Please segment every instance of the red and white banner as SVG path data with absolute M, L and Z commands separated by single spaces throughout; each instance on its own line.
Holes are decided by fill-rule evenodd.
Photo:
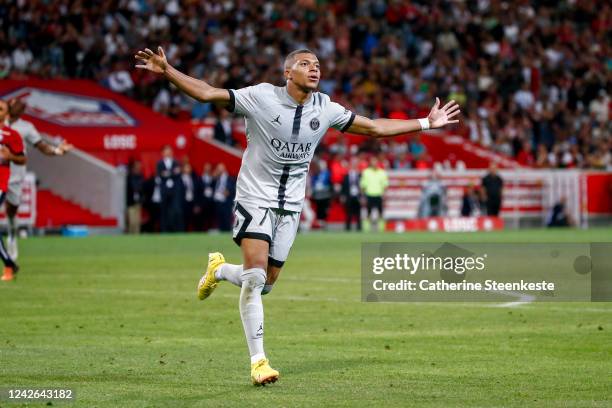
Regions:
M 513 220 L 512 226 L 518 227 L 522 218 L 539 219 L 544 226 L 554 206 L 564 200 L 569 217 L 574 225 L 589 226 L 589 219 L 612 217 L 612 172 L 569 170 L 522 170 L 501 170 L 499 173 L 504 183 L 500 216 L 508 220 Z M 436 174 L 446 190 L 446 203 L 448 210 L 443 218 L 419 220 L 417 216 L 423 185 L 431 176 L 431 171 L 402 170 L 389 172 L 389 187 L 385 194 L 384 218 L 389 220 L 391 230 L 402 229 L 450 231 L 455 230 L 485 230 L 502 228 L 503 224 L 478 216 L 467 218 L 460 218 L 462 198 L 467 186 L 479 186 L 486 171 L 482 170 L 450 171 L 441 171 Z
M 548 173 L 539 171 L 532 172 L 524 171 L 503 170 L 500 174 L 504 182 L 501 214 L 505 216 L 523 216 L 527 215 L 536 216 L 543 215 L 547 210 L 544 196 Z M 385 194 L 385 219 L 409 219 L 416 218 L 423 186 L 430 178 L 432 173 L 429 171 L 402 170 L 389 172 L 389 187 Z M 465 189 L 469 186 L 480 186 L 482 178 L 487 172 L 483 170 L 472 170 L 470 171 L 443 171 L 437 173 L 440 181 L 446 190 L 446 195 L 448 211 L 447 216 L 454 217 L 460 217 L 462 200 Z
M 143 160 L 145 172 L 149 173 L 159 159 L 161 148 L 165 145 L 171 145 L 175 150 L 175 156 L 180 157 L 187 154 L 192 133 L 189 123 L 174 121 L 122 95 L 113 92 L 91 81 L 83 80 L 45 80 L 29 79 L 24 81 L 10 80 L 0 81 L 0 98 L 6 100 L 12 98 L 20 98 L 28 105 L 23 119 L 31 121 L 41 133 L 53 138 L 64 139 L 80 149 L 114 165 L 127 163 L 131 159 Z
M 454 232 L 467 232 L 484 231 L 501 230 L 505 227 L 502 219 L 498 217 L 489 217 L 483 216 L 481 217 L 431 217 L 418 219 L 400 220 L 392 220 L 387 222 L 386 227 L 387 231 L 400 233 L 406 231 Z

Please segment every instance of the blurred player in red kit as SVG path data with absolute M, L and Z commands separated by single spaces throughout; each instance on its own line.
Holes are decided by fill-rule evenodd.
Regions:
M 32 122 L 23 119 L 22 116 L 26 110 L 26 104 L 20 99 L 15 98 L 8 101 L 9 107 L 9 113 L 6 123 L 12 129 L 18 132 L 24 143 L 24 154 L 27 154 L 25 149 L 28 144 L 34 147 L 46 156 L 63 156 L 74 147 L 65 142 L 53 145 L 44 140 Z M 26 177 L 26 167 L 16 162 L 10 162 L 10 176 L 6 192 L 5 203 L 8 224 L 7 251 L 9 255 L 15 262 L 18 258 L 17 237 L 17 212 L 21 201 L 23 184 Z
M 6 125 L 8 114 L 8 106 L 7 102 L 0 100 L 0 204 L 4 203 L 10 175 L 10 166 L 11 162 L 18 164 L 25 164 L 26 160 L 22 139 L 18 132 Z M 5 266 L 1 280 L 6 281 L 13 280 L 18 270 L 18 266 L 10 257 L 7 252 L 2 238 L 0 236 L 0 257 Z

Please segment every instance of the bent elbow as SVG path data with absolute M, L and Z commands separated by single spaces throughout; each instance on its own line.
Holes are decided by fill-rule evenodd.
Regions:
M 209 102 L 211 97 L 210 93 L 208 91 L 204 90 L 194 96 L 197 101 L 203 103 Z

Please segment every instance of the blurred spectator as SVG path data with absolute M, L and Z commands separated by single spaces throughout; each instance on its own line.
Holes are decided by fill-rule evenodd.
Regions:
M 469 117 L 466 123 L 469 129 L 469 137 L 472 142 L 478 143 L 483 146 L 487 147 L 491 146 L 492 140 L 491 134 L 489 128 L 487 121 L 481 117 L 477 111 L 473 109 L 469 111 Z
M 478 193 L 474 185 L 470 184 L 465 188 L 464 193 L 462 198 L 461 215 L 463 217 L 468 217 L 472 216 L 479 215 L 480 202 L 480 198 Z
M 143 209 L 146 216 L 145 221 L 142 226 L 141 230 L 145 232 L 158 232 L 160 224 L 161 204 L 161 189 L 160 185 L 161 181 L 159 177 L 155 176 L 144 181 L 143 185 L 144 195 Z
M 316 218 L 320 228 L 325 229 L 326 227 L 328 212 L 332 196 L 332 189 L 330 172 L 327 168 L 327 163 L 323 160 L 318 160 L 313 167 L 313 173 L 311 177 L 312 195 L 312 200 L 314 201 L 316 210 Z
M 232 209 L 235 193 L 235 181 L 228 173 L 224 164 L 220 162 L 215 169 L 214 178 L 214 191 L 213 196 L 215 211 L 215 217 L 220 231 L 231 231 L 232 223 Z
M 379 168 L 384 170 L 385 169 L 391 168 L 391 163 L 387 156 L 384 152 L 381 152 L 377 155 L 378 165 Z
M 191 164 L 187 161 L 185 161 L 182 166 L 181 171 L 181 181 L 180 185 L 183 191 L 183 207 L 182 211 L 183 215 L 183 223 L 185 231 L 191 231 L 196 229 L 196 218 L 197 214 L 200 210 L 196 199 L 200 194 L 199 190 L 200 186 L 198 175 L 193 170 Z
M 529 87 L 529 83 L 523 82 L 521 86 L 521 89 L 514 94 L 514 102 L 522 109 L 526 111 L 530 109 L 533 105 L 535 101 L 532 93 Z
M 593 168 L 603 170 L 610 170 L 612 167 L 612 155 L 610 147 L 612 143 L 603 139 L 597 146 L 594 152 L 590 158 L 590 166 Z
M 205 163 L 201 177 L 201 183 L 200 212 L 200 221 L 197 223 L 204 232 L 214 227 L 214 220 L 215 212 L 213 196 L 214 194 L 214 177 L 212 171 L 212 165 L 209 163 Z
M 155 111 L 166 115 L 170 115 L 171 97 L 170 90 L 166 88 L 161 88 L 157 93 L 152 103 L 152 107 Z
M 167 145 L 162 149 L 162 158 L 157 164 L 157 169 L 156 173 L 161 195 L 160 206 L 160 232 L 173 232 L 184 231 L 183 212 L 183 199 L 181 185 L 181 168 L 179 164 L 173 157 L 173 151 L 171 147 Z
M 78 54 L 80 50 L 80 45 L 78 39 L 79 34 L 73 24 L 68 23 L 64 34 L 60 40 L 63 57 L 63 63 L 67 76 L 72 77 L 76 76 L 78 65 Z
M 5 78 L 9 75 L 12 68 L 12 62 L 11 58 L 7 52 L 6 50 L 0 50 L 0 79 L 4 79 Z
M 601 89 L 599 92 L 598 97 L 592 101 L 589 106 L 589 110 L 594 119 L 598 122 L 603 125 L 607 124 L 609 117 L 609 112 L 610 100 L 605 90 Z
M 233 134 L 232 125 L 232 121 L 228 111 L 225 109 L 217 109 L 217 117 L 214 129 L 214 139 L 221 142 L 231 146 L 235 145 Z
M 116 61 L 113 65 L 113 69 L 109 75 L 106 79 L 109 88 L 114 92 L 130 94 L 134 86 L 132 79 L 123 62 Z
M 517 156 L 517 160 L 521 165 L 531 167 L 535 165 L 535 159 L 534 159 L 530 142 L 524 141 L 521 150 Z
M 543 144 L 539 144 L 537 149 L 535 161 L 535 167 L 538 168 L 545 168 L 549 167 L 548 155 L 548 151 L 545 145 Z
M 426 155 L 427 151 L 425 145 L 422 143 L 420 133 L 415 133 L 412 137 L 410 144 L 410 153 L 415 160 L 421 160 Z
M 178 92 L 178 91 L 175 87 L 171 87 L 168 89 L 162 87 L 157 95 L 153 104 L 153 109 L 161 113 L 169 116 L 173 118 L 179 118 L 183 113 L 183 100 L 184 96 Z
M 329 161 L 330 173 L 330 177 L 333 188 L 334 195 L 341 194 L 342 184 L 345 176 L 348 172 L 348 165 L 347 160 L 343 158 L 338 154 L 333 154 Z
M 447 215 L 447 208 L 446 189 L 435 171 L 432 171 L 430 178 L 424 184 L 421 193 L 418 212 L 418 217 L 421 218 L 443 216 Z
M 350 147 L 345 135 L 341 133 L 338 137 L 336 141 L 329 146 L 330 153 L 340 156 L 338 157 L 343 157 L 350 153 Z
M 572 223 L 569 214 L 566 207 L 566 198 L 562 196 L 558 203 L 554 205 L 551 211 L 547 225 L 549 227 L 567 227 L 573 224 Z
M 110 60 L 113 56 L 122 57 L 127 55 L 129 51 L 125 38 L 119 31 L 120 29 L 119 24 L 115 21 L 111 20 L 106 28 L 108 30 L 104 37 L 104 42 L 105 50 L 107 54 L 106 61 Z
M 502 178 L 498 175 L 497 166 L 493 164 L 489 167 L 489 171 L 482 180 L 482 184 L 486 197 L 486 208 L 488 216 L 498 216 L 500 211 L 502 199 L 503 182 Z
M 414 168 L 418 170 L 426 170 L 432 168 L 432 162 L 431 158 L 428 154 L 424 154 L 414 161 Z
M 347 174 L 343 177 L 341 192 L 341 200 L 344 205 L 346 218 L 345 225 L 345 230 L 350 231 L 354 219 L 357 231 L 361 231 L 362 227 L 361 218 L 361 204 L 362 196 L 360 184 L 360 176 L 358 168 L 358 162 L 356 158 L 350 161 L 350 167 Z
M 401 170 L 410 169 L 412 168 L 412 164 L 410 159 L 407 153 L 405 152 L 401 152 L 403 153 L 399 153 L 393 163 L 393 169 Z
M 31 67 L 33 60 L 33 55 L 27 45 L 26 41 L 21 41 L 17 47 L 14 50 L 12 54 L 12 67 L 17 70 L 23 72 L 28 71 Z
M 139 234 L 141 230 L 141 222 L 142 204 L 144 200 L 144 179 L 142 173 L 142 169 L 141 162 L 136 160 L 129 165 L 126 183 L 127 191 L 127 232 L 133 234 Z
M 379 167 L 379 162 L 377 156 L 371 156 L 369 167 L 364 170 L 361 176 L 360 185 L 365 196 L 367 209 L 368 219 L 365 225 L 368 231 L 377 225 L 380 231 L 384 231 L 383 204 L 383 196 L 385 191 L 388 186 L 388 179 L 386 171 Z

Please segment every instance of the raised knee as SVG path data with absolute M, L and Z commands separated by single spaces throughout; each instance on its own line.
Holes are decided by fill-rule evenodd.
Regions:
M 242 286 L 252 290 L 258 288 L 262 289 L 264 287 L 266 279 L 266 272 L 261 268 L 253 268 L 245 270 L 241 273 L 242 282 Z

